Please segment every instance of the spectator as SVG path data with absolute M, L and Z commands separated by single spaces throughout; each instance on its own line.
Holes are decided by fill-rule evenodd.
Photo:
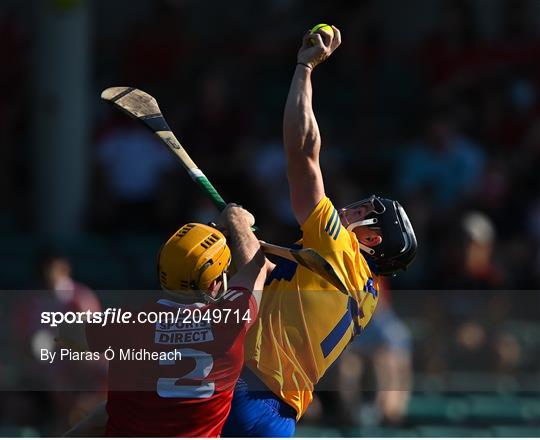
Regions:
M 439 112 L 434 114 L 428 119 L 426 129 L 422 138 L 408 146 L 402 154 L 402 158 L 397 177 L 397 183 L 401 192 L 409 198 L 413 198 L 420 193 L 427 191 L 434 209 L 444 209 L 460 203 L 465 198 L 472 195 L 481 175 L 485 159 L 485 155 L 481 148 L 460 132 L 456 126 L 456 120 L 447 112 Z
M 399 424 L 404 418 L 412 388 L 412 344 L 410 332 L 392 308 L 388 283 L 384 283 L 380 293 L 381 297 L 379 301 L 378 308 L 370 323 L 360 337 L 354 339 L 349 349 L 342 358 L 339 365 L 340 383 L 339 389 L 341 394 L 342 410 L 348 412 L 353 421 L 365 425 L 376 425 L 380 424 L 395 425 Z M 367 404 L 362 390 L 361 379 L 370 364 L 376 378 L 374 388 L 375 396 L 373 405 Z
M 174 169 L 178 165 L 173 155 L 146 129 L 122 115 L 122 119 L 115 117 L 114 121 L 118 121 L 104 136 L 98 144 L 97 149 L 97 158 L 101 173 L 105 181 L 105 194 L 102 190 L 97 198 L 108 200 L 109 204 L 101 202 L 108 214 L 106 218 L 100 219 L 116 229 L 148 228 L 156 225 L 156 208 L 160 190 L 167 173 Z

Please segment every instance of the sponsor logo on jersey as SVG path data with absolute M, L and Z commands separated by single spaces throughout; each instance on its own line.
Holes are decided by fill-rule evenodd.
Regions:
M 189 345 L 209 342 L 214 340 L 211 323 L 205 321 L 196 323 L 194 322 L 184 322 L 180 320 L 180 321 L 173 323 L 160 323 L 156 324 L 155 341 L 156 344 L 174 345 Z

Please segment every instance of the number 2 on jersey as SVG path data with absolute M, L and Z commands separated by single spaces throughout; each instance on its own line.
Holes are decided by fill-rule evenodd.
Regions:
M 198 350 L 187 348 L 182 349 L 176 349 L 173 351 L 181 353 L 181 358 L 191 358 L 195 360 L 195 368 L 180 378 L 159 378 L 157 382 L 157 393 L 160 397 L 167 398 L 210 398 L 215 392 L 215 382 L 207 382 L 203 380 L 210 374 L 213 367 L 213 360 L 212 355 Z M 178 385 L 175 383 L 181 379 L 187 379 L 201 381 L 199 385 Z M 175 365 L 174 356 L 172 360 L 164 359 L 159 361 L 159 365 Z

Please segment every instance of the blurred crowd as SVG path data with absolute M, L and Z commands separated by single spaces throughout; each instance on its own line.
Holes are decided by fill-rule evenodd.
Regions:
M 266 241 L 289 244 L 300 235 L 290 209 L 281 136 L 282 112 L 298 46 L 305 29 L 323 20 L 341 28 L 344 42 L 334 57 L 314 72 L 314 105 L 323 138 L 322 166 L 328 195 L 338 207 L 374 193 L 399 199 L 409 213 L 419 240 L 418 258 L 409 271 L 389 281 L 372 336 L 353 345 L 329 376 L 341 391 L 337 397 L 322 393 L 311 414 L 314 420 L 329 414 L 316 408 L 361 408 L 359 380 L 368 367 L 375 372 L 367 389 L 379 390 L 379 396 L 371 396 L 381 421 L 400 423 L 411 386 L 411 364 L 415 373 L 440 374 L 450 370 L 480 370 L 510 375 L 525 371 L 538 373 L 539 345 L 532 354 L 503 323 L 538 320 L 540 305 L 540 273 L 540 31 L 534 1 L 506 0 L 491 3 L 460 0 L 441 0 L 428 22 L 389 21 L 415 37 L 403 42 L 381 17 L 396 11 L 383 9 L 373 0 L 332 2 L 292 0 L 219 2 L 212 5 L 188 0 L 142 1 L 120 33 L 112 31 L 117 22 L 106 19 L 113 6 L 95 1 L 94 32 L 92 175 L 86 205 L 84 231 L 89 234 L 169 234 L 186 221 L 208 222 L 216 215 L 213 207 L 192 184 L 177 160 L 141 126 L 98 102 L 99 90 L 114 84 L 134 85 L 156 96 L 171 128 L 227 200 L 238 202 L 252 211 Z M 9 61 L 0 73 L 0 196 L 8 210 L 0 213 L 0 226 L 11 234 L 30 234 L 40 216 L 32 210 L 33 183 L 27 159 L 33 147 L 28 125 L 31 67 L 32 30 L 14 7 L 0 13 L 0 55 Z M 430 2 L 415 2 L 411 7 L 418 16 Z M 361 423 L 362 415 L 353 410 L 349 421 Z M 402 391 L 389 397 L 380 391 Z

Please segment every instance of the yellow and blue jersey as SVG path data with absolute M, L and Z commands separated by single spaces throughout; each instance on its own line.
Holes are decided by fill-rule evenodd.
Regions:
M 281 260 L 267 279 L 257 320 L 248 333 L 245 344 L 245 362 L 266 386 L 296 411 L 298 419 L 302 416 L 311 401 L 314 386 L 349 343 L 353 336 L 361 332 L 373 315 L 378 299 L 377 281 L 360 251 L 356 236 L 342 226 L 336 209 L 328 198 L 324 196 L 302 226 L 302 246 L 316 250 L 330 263 L 349 291 L 349 297 L 343 294 L 323 279 L 309 270 L 290 261 Z

